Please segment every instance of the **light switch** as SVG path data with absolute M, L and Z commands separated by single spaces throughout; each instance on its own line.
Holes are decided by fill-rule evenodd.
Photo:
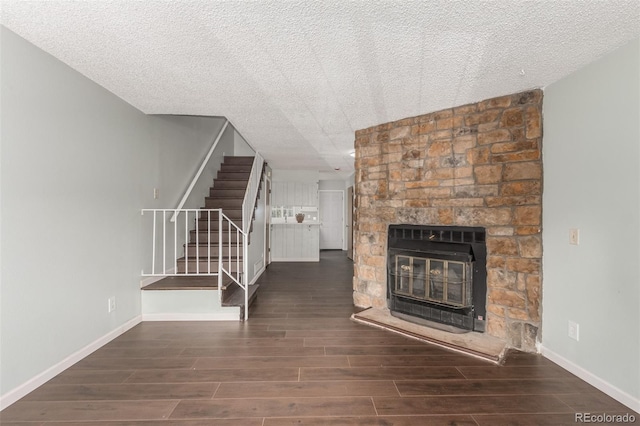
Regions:
M 579 229 L 575 228 L 573 228 L 569 230 L 569 244 L 574 245 L 579 245 Z

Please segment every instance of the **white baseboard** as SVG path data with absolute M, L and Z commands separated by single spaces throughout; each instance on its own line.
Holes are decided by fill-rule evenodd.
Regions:
M 231 308 L 225 308 L 225 312 L 207 313 L 151 313 L 142 315 L 142 321 L 146 321 L 150 322 L 157 321 L 232 321 L 239 322 L 240 308 L 235 309 Z
M 636 412 L 640 412 L 640 400 L 618 388 L 569 360 L 541 345 L 541 354 L 546 358 L 585 381 Z
M 112 340 L 121 335 L 141 322 L 141 316 L 137 316 L 132 319 L 70 355 L 61 361 L 0 397 L 0 410 L 3 410 L 57 375 L 92 353 Z
M 249 283 L 249 285 L 251 285 L 255 284 L 262 274 L 266 269 L 263 265 L 262 268 L 257 272 L 253 278 Z
M 311 257 L 309 258 L 273 258 L 272 257 L 271 262 L 319 262 L 319 258 L 317 257 Z

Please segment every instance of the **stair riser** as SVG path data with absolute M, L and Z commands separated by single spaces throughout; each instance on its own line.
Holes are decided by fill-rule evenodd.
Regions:
M 246 188 L 240 189 L 219 189 L 215 187 L 210 189 L 210 197 L 215 198 L 235 198 L 244 199 L 245 193 Z
M 198 246 L 190 245 L 185 248 L 185 253 L 186 257 L 190 258 L 195 257 L 197 252 L 199 257 L 208 257 L 216 258 L 219 254 L 218 244 L 212 244 L 209 252 L 206 243 Z M 227 244 L 223 244 L 222 253 L 223 257 L 235 257 L 239 254 L 240 258 L 243 253 L 242 248 L 238 251 L 235 245 L 231 245 L 231 252 L 229 249 L 230 246 Z
M 212 220 L 210 223 L 210 227 L 208 227 L 207 220 L 200 219 L 198 222 L 198 227 L 199 231 L 204 232 L 210 231 L 213 232 L 217 232 L 219 228 L 219 222 L 216 220 Z M 228 232 L 229 226 L 227 220 L 223 224 L 223 232 Z M 236 225 L 241 226 L 241 220 L 236 221 L 232 219 Z M 231 228 L 234 230 L 231 232 L 235 232 L 235 228 Z M 252 223 L 250 230 L 252 230 Z
M 206 230 L 214 231 L 218 231 L 219 227 L 219 223 L 217 219 L 216 220 L 212 220 L 209 222 L 205 219 L 199 219 L 198 222 L 198 229 L 201 231 L 208 231 Z M 229 226 L 225 224 L 224 226 L 223 224 L 223 229 L 225 232 L 228 227 Z
M 248 181 L 250 174 L 249 172 L 225 172 L 219 171 L 216 177 L 216 181 L 221 180 L 231 180 Z M 215 183 L 214 186 L 215 188 Z
M 205 200 L 205 208 L 210 209 L 216 209 L 220 208 L 225 209 L 242 209 L 243 199 L 235 199 L 215 198 L 207 197 Z
M 221 166 L 220 171 L 223 172 L 241 172 L 250 173 L 252 168 L 252 164 L 229 164 L 223 163 Z
M 224 157 L 224 161 L 223 164 L 233 164 L 248 165 L 246 164 L 252 165 L 254 161 L 254 157 L 242 156 L 235 156 L 233 157 Z
M 237 224 L 242 222 L 242 209 L 231 209 L 227 208 L 223 210 L 224 215 L 230 219 Z M 200 219 L 205 220 L 206 222 L 207 217 L 207 213 L 203 211 L 200 215 Z M 213 219 L 218 220 L 217 214 L 211 214 L 212 222 Z
M 187 273 L 192 274 L 198 273 L 197 269 L 197 264 L 195 260 L 188 260 L 188 271 L 183 260 L 179 260 L 177 265 L 179 274 Z M 231 272 L 242 272 L 242 264 L 238 265 L 238 264 L 234 262 L 230 265 L 224 262 L 224 267 Z M 209 273 L 209 262 L 200 260 L 199 265 L 199 273 Z M 210 272 L 213 273 L 217 272 L 218 268 L 218 264 L 216 260 L 216 262 L 211 262 L 210 267 Z
M 211 241 L 213 245 L 219 243 L 219 236 L 217 232 L 211 232 L 209 235 L 206 231 L 204 232 L 198 232 L 198 242 L 201 244 L 205 244 Z M 231 241 L 233 242 L 242 241 L 242 235 L 238 235 L 238 233 L 234 232 L 228 233 L 223 231 L 222 236 L 222 241 L 227 242 Z M 190 243 L 196 243 L 196 232 L 191 230 L 190 235 Z
M 213 185 L 213 189 L 233 189 L 246 190 L 247 186 L 248 180 L 214 180 Z

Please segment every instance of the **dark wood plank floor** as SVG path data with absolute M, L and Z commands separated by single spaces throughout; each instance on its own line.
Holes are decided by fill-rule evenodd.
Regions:
M 574 425 L 574 412 L 632 413 L 629 409 L 540 356 L 520 353 L 509 354 L 505 366 L 498 367 L 483 361 L 352 322 L 352 265 L 342 252 L 322 252 L 321 263 L 273 263 L 262 278 L 260 292 L 248 323 L 224 322 L 150 322 L 140 324 L 0 413 L 1 425 L 59 425 L 128 426 L 159 425 L 176 426 L 373 425 Z

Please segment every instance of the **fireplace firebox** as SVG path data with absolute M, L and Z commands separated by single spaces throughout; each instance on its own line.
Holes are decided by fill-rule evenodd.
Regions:
M 450 326 L 462 331 L 485 331 L 486 317 L 486 234 L 484 228 L 406 225 L 390 225 L 388 235 L 388 257 L 387 261 L 388 281 L 388 301 L 391 314 L 416 323 L 428 324 L 433 322 Z

